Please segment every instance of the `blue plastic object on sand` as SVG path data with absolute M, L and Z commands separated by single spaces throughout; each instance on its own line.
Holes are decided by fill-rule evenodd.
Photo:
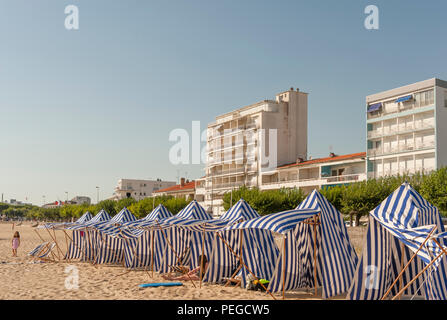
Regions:
M 138 286 L 142 288 L 151 287 L 157 287 L 164 286 L 168 287 L 173 286 L 180 286 L 184 285 L 180 282 L 166 282 L 164 283 L 151 283 L 141 284 Z

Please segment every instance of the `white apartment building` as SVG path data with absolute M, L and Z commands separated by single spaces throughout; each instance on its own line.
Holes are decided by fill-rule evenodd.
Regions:
M 270 171 L 281 165 L 294 162 L 299 158 L 307 159 L 307 106 L 308 94 L 292 88 L 290 90 L 277 94 L 275 100 L 265 100 L 236 110 L 217 117 L 215 122 L 208 125 L 207 132 L 207 152 L 206 177 L 196 181 L 196 197 L 203 200 L 202 204 L 208 212 L 212 212 L 215 216 L 219 216 L 223 213 L 222 200 L 224 193 L 244 185 L 248 187 L 260 187 L 262 180 L 262 172 Z
M 151 196 L 153 192 L 162 189 L 176 185 L 176 182 L 172 181 L 162 181 L 161 179 L 153 180 L 147 180 L 125 179 L 120 179 L 115 189 L 114 195 L 110 199 L 114 200 L 118 200 L 126 198 L 133 198 L 138 201 Z
M 338 185 L 343 185 L 366 180 L 365 164 L 366 154 L 365 152 L 342 155 L 336 155 L 331 153 L 330 157 L 314 159 L 310 159 L 306 161 L 299 159 L 294 163 L 282 166 L 271 172 L 262 173 L 262 181 L 261 190 L 268 190 L 286 188 L 297 188 L 303 190 L 304 194 L 309 194 L 315 189 L 327 188 Z
M 375 178 L 383 176 L 401 174 L 412 174 L 416 172 L 429 172 L 447 164 L 447 82 L 434 78 L 372 95 L 366 96 L 367 110 L 367 170 L 368 178 Z

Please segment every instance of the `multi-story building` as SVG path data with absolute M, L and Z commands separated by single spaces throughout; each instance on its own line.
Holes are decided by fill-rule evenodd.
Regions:
M 286 188 L 295 188 L 302 189 L 306 195 L 316 189 L 327 188 L 332 186 L 351 183 L 366 180 L 365 165 L 366 152 L 352 154 L 342 155 L 336 155 L 332 152 L 329 157 L 307 160 L 299 159 L 294 163 L 278 167 L 277 169 L 270 172 L 263 173 L 262 180 L 261 190 L 268 190 Z
M 207 153 L 206 176 L 205 181 L 198 181 L 200 190 L 205 188 L 204 207 L 218 217 L 223 212 L 222 201 L 224 193 L 243 185 L 250 187 L 259 187 L 261 183 L 262 172 L 270 171 L 281 165 L 293 162 L 300 158 L 307 159 L 307 102 L 308 94 L 292 88 L 290 90 L 277 94 L 275 100 L 265 100 L 216 117 L 216 121 L 208 125 L 207 132 Z
M 429 172 L 447 164 L 447 125 L 447 82 L 434 78 L 372 95 L 366 96 L 367 110 L 367 172 L 368 178 L 375 178 L 388 175 L 405 174 L 412 174 L 416 172 Z
M 153 192 L 161 189 L 176 185 L 176 182 L 170 181 L 163 181 L 159 179 L 155 180 L 146 180 L 124 179 L 119 179 L 117 187 L 116 185 L 114 195 L 110 199 L 114 200 L 118 200 L 126 198 L 133 198 L 138 201 L 147 197 L 151 197 Z

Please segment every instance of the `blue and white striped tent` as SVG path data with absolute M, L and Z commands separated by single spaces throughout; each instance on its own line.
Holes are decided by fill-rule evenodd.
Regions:
M 137 236 L 135 243 L 133 245 L 125 247 L 125 260 L 127 268 L 134 268 L 153 267 L 153 271 L 159 271 L 163 257 L 162 254 L 165 250 L 166 242 L 161 230 L 155 229 L 151 223 L 148 228 L 148 222 L 157 222 L 173 216 L 171 212 L 164 206 L 160 204 L 150 213 L 144 218 L 140 220 L 129 222 L 124 224 L 127 228 L 131 229 L 133 234 Z
M 126 246 L 131 246 L 137 241 L 134 239 L 130 239 L 122 234 L 122 225 L 127 222 L 135 221 L 138 219 L 126 208 L 124 208 L 109 221 L 96 223 L 93 227 L 97 229 L 100 234 L 100 238 L 98 240 L 98 253 L 95 262 L 98 264 L 111 264 L 124 262 L 124 251 Z
M 370 212 L 368 228 L 362 253 L 347 299 L 356 300 L 374 300 L 381 299 L 402 270 L 402 266 L 406 264 L 433 227 L 437 227 L 436 231 L 441 233 L 445 231 L 438 209 L 428 202 L 407 183 L 403 183 L 400 187 L 384 200 L 380 205 Z M 418 279 L 405 291 L 403 295 L 422 296 L 428 300 L 447 300 L 447 290 L 446 257 L 444 256 L 437 266 Z M 396 295 L 399 290 L 419 273 L 430 259 L 426 250 L 421 250 L 404 273 L 402 279 L 402 283 L 398 282 L 391 291 L 390 296 Z M 442 245 L 445 246 L 445 239 L 440 239 Z
M 303 220 L 310 218 L 309 214 L 319 214 L 320 223 L 316 228 L 316 249 L 317 287 L 322 287 L 322 297 L 326 299 L 347 292 L 353 278 L 358 258 L 349 238 L 346 227 L 341 214 L 319 191 L 315 190 L 297 207 L 296 217 L 290 233 L 281 232 L 286 236 L 284 244 L 276 263 L 275 271 L 270 283 L 269 290 L 276 292 L 285 291 L 308 287 L 315 287 L 314 231 L 312 225 L 303 223 Z M 282 269 L 285 260 L 285 270 Z M 267 228 L 274 231 L 272 227 Z
M 232 276 L 234 272 L 238 270 L 239 264 L 239 259 L 235 255 L 241 256 L 248 268 L 258 276 L 262 278 L 269 278 L 273 273 L 274 262 L 278 254 L 278 249 L 276 245 L 272 234 L 268 231 L 258 229 L 222 230 L 238 222 L 246 221 L 250 221 L 259 217 L 259 215 L 245 200 L 241 199 L 224 214 L 220 219 L 223 225 L 218 234 L 214 237 L 211 256 L 209 256 L 209 265 L 204 277 L 203 281 L 216 283 L 221 282 L 223 278 L 227 278 Z M 242 279 L 241 286 L 245 286 L 248 272 L 245 268 L 241 268 L 241 275 Z M 227 246 L 231 246 L 231 251 Z
M 211 250 L 211 244 L 213 237 L 212 232 L 206 232 L 192 231 L 185 227 L 184 222 L 185 221 L 197 220 L 204 221 L 212 220 L 212 218 L 196 200 L 193 200 L 175 216 L 163 220 L 163 227 L 162 232 L 168 242 L 163 253 L 164 258 L 159 272 L 165 273 L 169 271 L 169 266 L 173 266 L 178 264 L 179 259 L 186 255 L 188 249 L 191 254 L 189 261 L 186 265 L 193 269 L 199 265 L 199 257 L 202 253 L 202 242 L 204 242 L 204 254 L 209 257 Z M 201 239 L 205 234 L 205 240 Z
M 92 218 L 90 213 L 86 213 L 79 219 L 75 223 L 71 224 L 67 227 L 68 230 L 72 230 L 72 238 L 67 251 L 65 258 L 70 260 L 75 259 L 80 259 L 83 261 L 93 261 L 96 255 L 97 243 L 97 233 L 94 229 L 90 229 L 90 226 L 98 222 L 103 221 L 110 220 L 111 218 L 109 214 L 106 211 L 102 210 Z

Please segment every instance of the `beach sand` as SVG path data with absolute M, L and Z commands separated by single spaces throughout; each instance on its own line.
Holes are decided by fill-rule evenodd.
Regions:
M 33 263 L 27 253 L 44 241 L 40 237 L 47 241 L 51 241 L 51 235 L 44 229 L 37 229 L 39 235 L 35 232 L 36 228 L 31 227 L 30 222 L 13 228 L 11 223 L 0 223 L 0 299 L 23 299 L 76 300 L 117 299 L 124 300 L 128 299 L 187 300 L 243 300 L 274 299 L 266 293 L 243 289 L 239 287 L 225 287 L 221 285 L 204 283 L 199 289 L 199 282 L 195 280 L 195 286 L 189 281 L 183 281 L 183 286 L 174 287 L 138 288 L 138 284 L 153 282 L 166 282 L 163 278 L 155 272 L 152 278 L 151 272 L 141 271 L 131 271 L 126 273 L 126 269 L 121 266 L 98 265 L 96 267 L 88 263 L 75 262 L 41 263 Z M 67 289 L 65 283 L 67 278 L 72 272 L 66 274 L 66 268 L 77 267 L 79 278 L 77 289 Z M 286 299 L 321 299 L 321 295 L 314 296 L 312 290 L 308 292 L 304 289 L 296 292 L 286 292 Z M 21 236 L 21 245 L 18 250 L 18 257 L 12 257 L 11 246 L 11 239 L 14 231 L 19 231 Z M 354 245 L 359 252 L 365 228 L 347 228 L 351 234 L 351 229 L 355 229 L 353 241 Z M 61 255 L 66 252 L 66 240 L 63 231 L 56 231 L 57 242 L 60 246 Z M 276 299 L 281 299 L 282 295 L 275 295 Z M 59 250 L 56 247 L 54 251 L 57 256 Z M 345 297 L 337 297 L 334 299 L 342 299 Z

